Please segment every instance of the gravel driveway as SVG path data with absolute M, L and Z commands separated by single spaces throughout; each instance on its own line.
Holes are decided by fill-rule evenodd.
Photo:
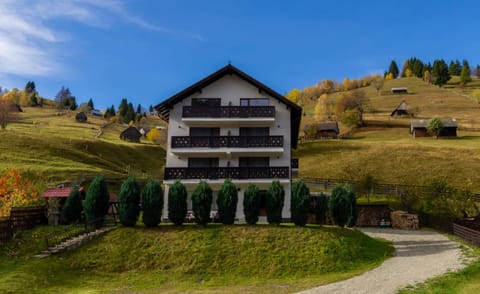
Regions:
M 377 293 L 394 293 L 400 289 L 421 282 L 449 271 L 455 271 L 464 267 L 464 257 L 459 247 L 459 244 L 438 233 L 431 231 L 413 231 L 375 228 L 361 228 L 360 230 L 370 236 L 375 237 L 382 238 L 393 242 L 395 249 L 394 257 L 387 260 L 380 266 L 370 271 L 358 276 L 343 281 L 322 286 L 301 292 L 299 293 L 366 293 L 370 294 Z

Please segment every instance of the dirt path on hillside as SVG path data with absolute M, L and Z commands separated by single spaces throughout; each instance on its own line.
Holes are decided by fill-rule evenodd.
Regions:
M 457 242 L 452 241 L 443 235 L 432 231 L 413 231 L 373 228 L 361 228 L 362 231 L 370 236 L 375 237 L 382 238 L 393 242 L 395 249 L 394 257 L 387 260 L 380 266 L 359 276 L 343 281 L 322 286 L 301 292 L 302 294 L 319 293 L 366 293 L 370 294 L 377 293 L 381 294 L 390 293 L 394 293 L 400 289 L 421 282 L 449 271 L 457 271 L 465 266 L 464 257 Z

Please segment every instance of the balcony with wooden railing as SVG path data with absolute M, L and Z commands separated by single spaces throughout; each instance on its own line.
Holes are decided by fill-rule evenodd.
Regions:
M 171 149 L 178 148 L 283 148 L 283 136 L 171 136 Z
M 194 179 L 207 179 L 211 180 L 228 178 L 233 179 L 289 179 L 289 167 L 216 167 L 202 168 L 182 167 L 168 168 L 165 168 L 165 173 L 164 180 L 173 180 L 180 179 L 178 180 Z
M 206 107 L 184 106 L 183 109 L 182 118 L 275 118 L 275 106 L 230 106 L 210 107 Z

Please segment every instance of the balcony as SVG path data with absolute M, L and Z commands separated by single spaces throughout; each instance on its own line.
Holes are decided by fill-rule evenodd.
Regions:
M 213 107 L 207 108 L 203 107 L 183 106 L 182 121 L 192 124 L 205 125 L 213 124 L 221 122 L 228 124 L 228 123 L 233 124 L 244 123 L 244 125 L 255 124 L 255 125 L 262 124 L 272 124 L 275 120 L 275 106 L 227 106 Z
M 283 136 L 172 136 L 171 148 L 265 148 L 278 147 L 283 148 Z
M 180 167 L 176 168 L 165 168 L 165 173 L 164 180 L 203 179 L 208 179 L 212 180 L 229 178 L 234 179 L 289 179 L 289 167 L 224 167 L 202 168 L 185 168 Z

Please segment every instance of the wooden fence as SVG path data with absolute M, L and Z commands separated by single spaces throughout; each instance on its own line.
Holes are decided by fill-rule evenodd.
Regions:
M 454 223 L 453 226 L 453 231 L 454 235 L 455 235 L 476 245 L 480 247 L 480 231 L 475 230 L 461 225 L 459 224 Z
M 10 241 L 16 231 L 24 230 L 29 229 L 42 224 L 47 224 L 47 219 L 45 213 L 45 206 L 33 206 L 31 207 L 15 207 L 11 209 L 9 217 L 0 219 L 0 243 L 4 243 Z
M 383 195 L 387 195 L 399 197 L 403 195 L 409 194 L 414 191 L 420 195 L 427 193 L 428 187 L 426 186 L 404 185 L 397 184 L 381 183 L 377 183 L 370 193 L 372 194 Z M 332 179 L 310 178 L 301 178 L 307 185 L 312 185 L 324 190 L 331 190 L 339 185 L 350 184 L 355 188 L 361 190 L 362 184 L 357 181 L 352 181 L 341 179 Z M 473 194 L 473 198 L 475 202 L 480 202 L 480 194 Z

